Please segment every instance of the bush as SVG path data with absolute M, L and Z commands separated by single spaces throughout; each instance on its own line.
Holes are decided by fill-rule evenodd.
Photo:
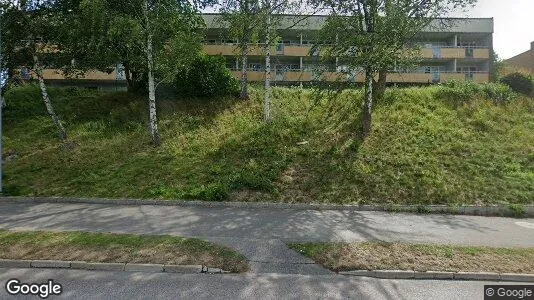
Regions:
M 29 84 L 27 85 L 17 86 L 13 86 L 8 89 L 5 94 L 4 97 L 6 108 L 6 117 L 31 117 L 35 116 L 46 115 L 46 109 L 42 99 L 41 93 L 39 88 L 37 85 Z
M 502 78 L 500 81 L 510 87 L 513 91 L 527 95 L 529 95 L 533 92 L 534 88 L 533 77 L 529 76 L 517 72 L 508 75 Z
M 511 88 L 507 85 L 496 83 L 486 83 L 480 84 L 470 81 L 451 81 L 444 84 L 438 91 L 438 96 L 452 102 L 457 105 L 470 102 L 478 98 L 485 98 L 491 100 L 495 103 L 504 103 L 513 99 L 514 99 L 515 95 Z
M 54 109 L 63 122 L 70 122 L 79 123 L 87 121 L 104 121 L 105 124 L 112 125 L 116 127 L 133 123 L 146 119 L 147 108 L 144 99 L 131 93 L 119 92 L 110 92 L 106 93 L 87 89 L 72 87 L 46 87 Z M 48 116 L 39 86 L 32 84 L 24 84 L 26 85 L 12 86 L 5 94 L 5 100 L 6 104 L 5 115 L 7 121 L 26 119 L 38 116 Z
M 230 71 L 226 66 L 224 57 L 220 56 L 210 56 L 203 54 L 194 60 L 190 69 L 179 74 L 176 79 L 176 87 L 181 96 L 200 97 L 209 97 L 231 95 L 238 95 L 239 87 L 238 81 L 233 76 Z

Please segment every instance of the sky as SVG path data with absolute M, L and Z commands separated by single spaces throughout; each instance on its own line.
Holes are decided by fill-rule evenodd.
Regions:
M 534 0 L 478 0 L 476 7 L 468 12 L 458 15 L 462 17 L 494 17 L 494 49 L 500 58 L 507 59 L 524 52 L 530 49 L 530 43 L 534 41 Z

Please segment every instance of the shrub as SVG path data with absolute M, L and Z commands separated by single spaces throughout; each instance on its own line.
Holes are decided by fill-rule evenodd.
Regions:
M 6 92 L 4 96 L 6 108 L 6 117 L 30 117 L 42 115 L 46 115 L 46 109 L 43 103 L 41 93 L 39 88 L 37 85 L 29 84 L 28 85 L 14 86 L 9 88 Z
M 464 103 L 468 103 L 478 98 L 485 98 L 491 100 L 495 103 L 504 103 L 513 99 L 514 99 L 515 95 L 511 88 L 506 85 L 498 83 L 486 83 L 480 84 L 470 81 L 451 81 L 444 84 L 438 91 L 438 96 L 447 100 L 457 105 Z
M 504 103 L 514 99 L 515 95 L 512 89 L 508 86 L 503 84 L 495 83 L 483 83 L 482 86 L 482 90 L 487 98 L 492 100 L 496 103 Z
M 534 89 L 534 85 L 532 77 L 517 72 L 508 75 L 502 78 L 500 81 L 510 87 L 513 91 L 527 95 L 530 95 Z
M 176 79 L 176 87 L 181 96 L 200 97 L 209 97 L 231 95 L 237 95 L 239 88 L 238 82 L 233 76 L 230 71 L 226 66 L 224 57 L 220 56 L 210 56 L 203 54 L 195 59 L 190 69 L 179 74 Z

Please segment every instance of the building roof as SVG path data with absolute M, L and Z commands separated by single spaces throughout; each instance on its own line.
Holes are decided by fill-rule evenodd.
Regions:
M 434 19 L 432 23 L 423 30 L 423 32 L 456 33 L 493 33 L 494 29 L 494 25 L 493 18 L 442 18 L 438 19 Z M 309 16 L 299 15 L 282 15 L 283 18 L 280 27 L 282 29 L 290 27 L 295 30 L 317 30 L 321 29 L 328 16 L 324 15 L 313 15 Z M 203 17 L 208 28 L 219 29 L 226 28 L 227 26 L 221 19 L 222 14 L 206 13 Z

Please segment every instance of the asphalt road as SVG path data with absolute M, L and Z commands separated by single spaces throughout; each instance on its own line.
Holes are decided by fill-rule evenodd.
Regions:
M 13 297 L 6 293 L 5 284 L 10 278 L 16 278 L 26 283 L 40 283 L 52 279 L 63 286 L 63 293 L 59 296 L 52 296 L 47 299 L 400 299 L 483 299 L 483 285 L 499 283 L 458 281 L 390 280 L 332 275 L 311 276 L 307 275 L 252 274 L 246 275 L 209 275 L 203 274 L 185 275 L 158 273 L 99 272 L 93 271 L 29 269 L 0 269 L 0 299 L 39 299 L 35 297 Z
M 232 240 L 238 239 L 254 241 L 278 240 L 285 241 L 353 241 L 376 240 L 452 244 L 500 246 L 534 247 L 534 219 L 519 220 L 510 218 L 444 215 L 418 215 L 398 213 L 324 210 L 274 209 L 257 208 L 253 209 L 157 206 L 146 205 L 140 206 L 119 206 L 96 204 L 30 204 L 5 202 L 0 204 L 0 228 L 15 230 L 77 230 L 107 232 L 155 234 L 169 234 L 181 236 Z M 530 229 L 527 224 L 533 225 Z

